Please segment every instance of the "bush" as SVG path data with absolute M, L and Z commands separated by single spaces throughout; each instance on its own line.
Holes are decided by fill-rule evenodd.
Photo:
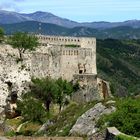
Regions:
M 133 135 L 137 137 L 140 137 L 140 130 L 139 132 L 140 128 L 140 99 L 135 99 L 127 98 L 125 99 L 121 99 L 117 101 L 117 111 L 108 116 L 104 116 L 99 120 L 98 125 L 101 126 L 107 122 L 109 123 L 107 124 L 111 127 L 115 126 L 118 129 L 122 132 L 129 135 Z
M 43 123 L 46 116 L 46 112 L 44 107 L 43 107 L 41 102 L 31 97 L 23 99 L 23 101 L 18 103 L 18 110 L 22 111 L 21 112 L 21 115 L 24 119 L 24 121 L 28 121 L 37 122 Z
M 4 39 L 4 31 L 1 27 L 0 30 L 0 44 Z

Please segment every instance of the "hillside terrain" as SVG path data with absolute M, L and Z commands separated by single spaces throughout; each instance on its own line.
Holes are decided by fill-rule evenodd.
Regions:
M 42 88 L 46 90 L 46 88 L 49 83 L 46 82 L 40 83 L 37 78 L 37 83 L 39 83 L 39 87 L 35 86 L 31 87 L 32 91 L 25 94 L 25 98 L 17 103 L 17 111 L 21 115 L 17 118 L 11 119 L 6 118 L 4 127 L 11 128 L 8 131 L 3 133 L 3 123 L 0 124 L 2 128 L 2 135 L 11 136 L 23 135 L 24 136 L 74 136 L 81 136 L 85 138 L 90 138 L 91 136 L 101 140 L 100 137 L 105 138 L 105 136 L 102 130 L 106 131 L 106 127 L 111 127 L 115 126 L 120 131 L 129 135 L 140 137 L 139 128 L 140 117 L 140 112 L 139 110 L 140 104 L 138 96 L 135 96 L 140 94 L 140 60 L 140 40 L 133 40 L 101 39 L 97 39 L 97 63 L 98 77 L 110 82 L 112 94 L 118 97 L 125 97 L 129 95 L 133 95 L 133 98 L 125 98 L 106 100 L 99 102 L 91 102 L 84 104 L 80 105 L 72 101 L 67 101 L 62 110 L 59 110 L 59 104 L 62 99 L 60 101 L 57 93 L 50 107 L 47 111 L 44 105 L 45 94 L 41 94 L 43 90 L 38 90 L 43 84 L 45 87 Z M 121 140 L 126 140 L 127 135 L 123 135 L 124 138 Z M 54 84 L 49 87 L 55 87 Z M 64 26 L 61 30 L 65 30 Z M 57 30 L 58 25 L 55 25 Z M 19 63 L 15 62 L 16 66 Z M 38 94 L 40 94 L 39 96 L 34 96 Z M 99 136 L 95 137 L 97 133 Z M 101 116 L 104 114 L 106 116 Z M 86 134 L 82 132 L 87 132 Z M 35 89 L 32 87 L 36 87 Z M 52 91 L 54 92 L 54 88 Z M 110 114 L 109 116 L 106 114 Z
M 111 39 L 107 39 L 105 40 L 97 40 L 97 63 L 98 75 L 104 79 L 105 79 L 111 82 L 111 89 L 114 94 L 119 96 L 123 96 L 140 94 L 140 48 L 140 41 L 138 40 L 122 40 L 124 41 Z
M 25 32 L 34 33 L 38 34 L 39 33 L 47 35 L 55 35 L 72 36 L 80 36 L 95 37 L 99 39 L 113 38 L 116 39 L 139 39 L 140 37 L 140 28 L 135 28 L 127 26 L 113 27 L 114 28 L 104 29 L 98 29 L 81 26 L 79 27 L 69 28 L 62 26 L 56 25 L 58 24 L 45 23 L 41 23 L 41 25 L 39 25 L 40 23 L 36 21 L 25 21 L 25 22 L 9 24 L 0 24 L 1 27 L 4 28 L 6 34 L 13 34 L 13 33 L 18 31 Z M 39 29 L 40 28 L 42 29 Z

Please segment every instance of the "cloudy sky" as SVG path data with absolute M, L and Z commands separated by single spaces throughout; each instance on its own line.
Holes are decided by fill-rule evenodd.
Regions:
M 31 13 L 37 11 L 43 11 L 50 12 L 58 16 L 62 17 L 81 22 L 86 21 L 121 21 L 133 19 L 140 19 L 140 0 L 0 0 L 0 9 L 3 10 L 14 11 L 22 13 Z

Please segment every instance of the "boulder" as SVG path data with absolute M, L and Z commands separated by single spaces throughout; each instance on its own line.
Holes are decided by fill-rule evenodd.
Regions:
M 91 136 L 95 133 L 97 132 L 98 128 L 96 126 L 97 121 L 99 120 L 101 116 L 105 114 L 109 114 L 115 111 L 116 109 L 115 107 L 111 106 L 109 108 L 105 106 L 101 103 L 96 104 L 93 108 L 92 108 L 86 112 L 81 116 L 78 119 L 75 124 L 70 131 L 70 135 L 87 136 Z
M 44 124 L 42 125 L 40 129 L 39 129 L 37 133 L 41 133 L 42 132 L 47 131 L 48 127 L 54 124 L 53 123 L 53 122 L 49 120 Z

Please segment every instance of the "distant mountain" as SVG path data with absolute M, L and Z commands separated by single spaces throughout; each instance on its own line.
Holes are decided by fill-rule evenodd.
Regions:
M 53 24 L 47 23 L 42 23 L 41 26 L 41 30 L 39 30 L 39 23 L 41 22 L 33 21 L 25 21 L 25 22 L 10 24 L 0 24 L 0 27 L 4 28 L 6 34 L 12 34 L 15 32 L 20 31 L 25 32 L 34 33 L 38 34 L 39 33 L 47 35 L 55 35 L 72 36 L 82 36 L 93 37 L 93 36 L 99 39 L 113 38 L 116 39 L 139 39 L 140 37 L 140 28 L 134 28 L 126 26 L 123 26 L 111 28 L 99 30 L 100 29 L 95 29 L 87 27 L 80 27 L 68 28 Z
M 119 22 L 103 22 L 105 21 L 99 22 L 93 22 L 89 23 L 91 22 L 87 23 L 89 22 L 85 23 L 81 23 L 81 26 L 90 27 L 90 28 L 103 29 L 113 28 L 117 27 L 124 26 L 135 28 L 140 28 L 140 20 L 127 20 L 129 21 Z
M 59 17 L 51 13 L 39 11 L 29 14 L 25 14 L 13 12 L 6 11 L 0 10 L 0 24 L 7 24 L 18 23 L 26 21 L 36 21 L 44 23 L 49 23 L 54 24 L 65 27 L 69 28 L 78 27 L 86 27 L 98 29 L 105 29 L 117 27 L 124 26 L 126 26 L 134 28 L 140 28 L 140 20 L 130 20 L 122 22 L 103 22 L 105 21 L 97 22 L 85 22 L 81 23 L 77 22 L 64 18 Z
M 30 18 L 15 12 L 12 12 L 0 10 L 0 23 L 3 24 L 20 23 L 18 22 L 29 21 L 33 19 Z
M 72 27 L 79 26 L 79 23 L 66 19 L 62 18 L 59 17 L 47 12 L 43 12 L 39 11 L 34 13 L 28 14 L 22 14 L 14 12 L 11 12 L 0 10 L 0 23 L 2 24 L 6 24 L 19 23 L 25 21 L 36 21 L 44 23 L 50 23 L 55 24 L 66 27 Z
M 42 23 L 41 27 L 42 27 L 40 32 L 39 30 L 39 22 L 35 21 L 27 21 L 25 22 L 10 24 L 0 24 L 0 28 L 1 27 L 5 30 L 6 34 L 10 34 L 9 35 L 14 33 L 15 32 L 26 32 L 38 34 L 41 33 L 41 34 L 56 35 L 65 35 L 66 33 L 67 31 L 68 33 L 69 28 L 64 27 L 53 24 L 47 23 Z
M 43 12 L 39 11 L 31 14 L 22 14 L 22 15 L 35 21 L 41 22 L 44 23 L 49 23 L 58 25 L 66 27 L 72 27 L 79 26 L 79 23 L 77 22 L 71 21 L 71 20 L 59 17 L 47 12 Z

